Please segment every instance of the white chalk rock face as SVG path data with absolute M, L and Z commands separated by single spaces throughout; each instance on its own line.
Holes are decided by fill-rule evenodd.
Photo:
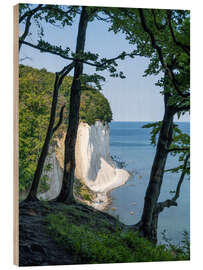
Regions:
M 42 193 L 38 194 L 38 198 L 45 200 L 49 200 L 53 199 L 58 195 L 62 184 L 63 172 L 63 171 L 57 159 L 55 150 L 53 151 L 51 155 L 47 157 L 45 164 L 46 166 L 47 164 L 51 165 L 51 169 L 49 171 L 45 172 L 42 173 L 47 176 L 49 180 L 49 184 L 50 186 L 47 192 Z
M 94 191 L 99 192 L 106 192 L 121 185 L 125 183 L 130 176 L 128 172 L 122 169 L 117 169 L 114 164 L 110 156 L 109 149 L 109 128 L 108 124 L 103 124 L 98 120 L 94 125 L 90 126 L 86 123 L 80 123 L 78 130 L 77 136 L 76 151 L 76 167 L 75 174 L 78 179 L 82 179 L 88 187 Z
M 98 196 L 98 202 L 95 203 L 95 208 L 102 209 L 103 206 L 99 206 L 99 201 L 104 201 L 107 200 L 105 193 L 112 189 L 124 184 L 128 179 L 130 175 L 128 172 L 122 169 L 117 169 L 110 156 L 109 149 L 109 128 L 108 124 L 103 124 L 98 120 L 94 125 L 90 126 L 86 123 L 80 123 L 78 129 L 76 144 L 76 151 L 75 155 L 76 161 L 75 177 L 84 181 L 84 182 L 92 191 L 100 193 Z M 46 163 L 51 164 L 52 168 L 47 174 L 50 180 L 50 189 L 46 192 L 38 195 L 38 197 L 47 200 L 55 198 L 59 193 L 62 184 L 63 170 L 62 171 L 63 163 L 64 143 L 65 135 L 62 139 L 57 139 L 57 150 L 52 153 L 50 157 L 47 158 Z

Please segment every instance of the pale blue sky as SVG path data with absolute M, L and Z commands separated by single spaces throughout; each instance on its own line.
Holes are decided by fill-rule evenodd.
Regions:
M 106 77 L 106 82 L 103 82 L 102 91 L 109 101 L 113 112 L 113 121 L 157 121 L 162 120 L 163 114 L 163 97 L 160 93 L 161 88 L 154 85 L 158 78 L 154 76 L 144 77 L 142 76 L 148 63 L 148 59 L 141 57 L 137 57 L 133 59 L 127 58 L 123 61 L 119 60 L 119 70 L 122 70 L 126 76 L 126 79 L 113 78 L 109 76 L 109 72 L 102 72 L 102 76 Z M 88 24 L 85 50 L 97 53 L 102 57 L 110 58 L 116 56 L 123 51 L 129 52 L 133 50 L 134 46 L 128 44 L 123 34 L 118 34 L 116 35 L 111 32 L 108 32 L 108 24 L 101 22 L 95 21 Z M 21 63 L 38 68 L 45 68 L 49 71 L 55 72 L 61 70 L 68 62 L 56 56 L 45 53 L 41 53 L 37 50 L 23 45 L 20 54 L 20 59 L 24 57 L 29 56 L 31 60 L 27 59 Z M 70 47 L 74 52 L 78 23 L 78 17 L 72 27 L 66 27 L 62 29 L 47 24 L 43 24 L 46 40 L 55 45 L 60 45 L 66 47 Z M 27 38 L 27 40 L 37 45 L 36 27 L 32 27 L 33 34 Z M 84 65 L 84 73 L 95 73 L 95 68 L 90 66 Z M 189 121 L 189 116 L 187 114 L 178 121 Z M 20 32 L 22 31 L 23 27 L 20 27 Z

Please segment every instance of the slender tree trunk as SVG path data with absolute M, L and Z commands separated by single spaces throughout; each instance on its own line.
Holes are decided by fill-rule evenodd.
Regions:
M 74 65 L 74 63 L 71 63 L 71 64 L 65 67 L 61 72 L 57 73 L 56 72 L 56 77 L 55 81 L 51 108 L 49 125 L 47 131 L 44 143 L 41 152 L 34 175 L 34 177 L 32 183 L 31 188 L 28 195 L 26 199 L 26 201 L 34 201 L 38 200 L 37 197 L 37 191 L 39 183 L 43 170 L 44 165 L 48 152 L 50 141 L 54 132 L 62 122 L 62 117 L 64 105 L 62 108 L 60 115 L 59 123 L 57 124 L 55 128 L 54 127 L 56 112 L 57 103 L 58 97 L 58 92 L 61 85 L 65 76 L 70 72 Z
M 34 201 L 38 200 L 37 197 L 37 190 L 39 183 L 40 178 L 42 174 L 44 164 L 46 157 L 48 153 L 49 145 L 52 135 L 55 119 L 56 110 L 58 95 L 58 89 L 59 89 L 57 84 L 58 78 L 56 78 L 53 95 L 51 110 L 50 117 L 49 125 L 47 131 L 46 136 L 42 149 L 35 172 L 33 180 L 30 191 L 26 199 L 26 201 Z
M 61 202 L 72 203 L 74 202 L 73 189 L 74 180 L 75 162 L 75 147 L 78 127 L 79 119 L 79 112 L 80 104 L 81 88 L 80 77 L 83 71 L 83 64 L 76 60 L 75 64 L 74 75 L 72 84 L 71 89 L 70 102 L 69 123 L 65 141 L 64 167 L 64 171 L 62 185 L 61 190 L 59 194 L 55 200 Z M 85 44 L 86 32 L 88 20 L 88 15 L 85 7 L 82 7 L 82 11 L 81 13 L 78 31 L 76 50 L 76 54 L 79 53 L 83 53 Z
M 173 118 L 174 112 L 171 107 L 167 105 L 167 98 L 165 94 L 165 112 L 161 127 L 155 156 L 152 167 L 151 172 L 150 178 L 145 197 L 144 207 L 140 224 L 139 229 L 140 235 L 147 238 L 152 241 L 156 243 L 157 239 L 157 231 L 158 213 L 155 212 L 161 188 L 164 172 L 166 162 L 169 148 L 172 141 L 173 127 Z

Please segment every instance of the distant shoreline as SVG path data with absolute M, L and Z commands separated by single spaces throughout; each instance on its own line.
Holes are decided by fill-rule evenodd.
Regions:
M 134 121 L 128 120 L 130 121 L 117 121 L 113 120 L 109 123 L 131 123 L 135 122 L 140 123 L 152 123 L 160 121 L 160 120 L 155 121 L 151 121 L 151 120 L 148 121 L 144 120 L 146 121 L 139 120 L 141 121 Z M 190 121 L 174 121 L 174 123 L 190 123 Z

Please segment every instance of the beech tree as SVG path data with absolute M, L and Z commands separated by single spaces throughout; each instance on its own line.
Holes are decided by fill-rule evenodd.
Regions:
M 144 76 L 153 75 L 161 75 L 161 79 L 156 84 L 162 88 L 162 92 L 164 99 L 165 110 L 163 119 L 161 123 L 155 123 L 153 131 L 154 135 L 159 134 L 156 150 L 149 181 L 145 196 L 144 206 L 141 219 L 134 227 L 135 230 L 139 230 L 141 236 L 143 236 L 154 242 L 157 242 L 157 226 L 159 213 L 166 207 L 178 205 L 176 201 L 179 196 L 181 185 L 185 175 L 188 171 L 189 153 L 189 148 L 188 144 L 184 147 L 177 146 L 173 148 L 171 147 L 174 137 L 174 115 L 181 115 L 190 110 L 190 20 L 190 11 L 178 10 L 125 9 L 121 8 L 112 10 L 109 14 L 109 10 L 106 11 L 111 17 L 112 23 L 111 29 L 116 33 L 120 31 L 124 32 L 131 44 L 135 44 L 137 53 L 141 56 L 148 57 L 150 61 L 149 65 L 145 72 Z M 182 156 L 183 164 L 178 168 L 183 170 L 177 186 L 176 195 L 171 199 L 164 202 L 158 202 L 165 170 L 165 166 L 168 154 L 173 152 L 176 154 L 182 152 Z M 152 125 L 147 126 L 152 128 Z
M 49 144 L 54 131 L 54 126 L 56 110 L 58 93 L 61 84 L 65 76 L 74 68 L 74 74 L 71 88 L 70 101 L 69 122 L 65 142 L 64 165 L 64 171 L 61 191 L 55 200 L 68 203 L 74 203 L 73 190 L 75 163 L 75 145 L 77 134 L 79 115 L 81 88 L 81 84 L 95 83 L 96 87 L 100 89 L 100 80 L 105 80 L 105 78 L 100 75 L 96 74 L 91 75 L 83 74 L 83 64 L 87 64 L 95 67 L 97 71 L 108 70 L 113 77 L 117 77 L 124 78 L 124 74 L 121 72 L 118 73 L 116 68 L 117 66 L 116 60 L 120 59 L 124 60 L 126 56 L 134 57 L 135 52 L 128 53 L 124 52 L 113 58 L 109 59 L 103 58 L 99 60 L 99 55 L 84 51 L 85 45 L 87 23 L 95 18 L 102 20 L 97 14 L 102 9 L 93 7 L 54 6 L 50 5 L 39 5 L 31 9 L 30 5 L 26 5 L 22 4 L 20 10 L 20 17 L 19 22 L 23 22 L 25 19 L 25 28 L 24 32 L 19 39 L 19 51 L 23 44 L 45 53 L 50 53 L 72 62 L 68 65 L 60 72 L 56 73 L 56 77 L 54 87 L 52 105 L 49 124 L 45 140 L 34 176 L 31 188 L 26 200 L 31 201 L 37 200 L 37 191 L 42 173 L 46 157 L 48 153 Z M 40 21 L 44 19 L 48 23 L 54 24 L 58 21 L 63 27 L 71 24 L 77 13 L 80 17 L 75 53 L 70 53 L 70 48 L 68 47 L 64 49 L 60 46 L 53 45 L 43 40 L 44 30 L 40 24 Z M 39 36 L 38 44 L 31 43 L 25 40 L 29 33 L 32 19 L 33 18 L 41 30 Z

